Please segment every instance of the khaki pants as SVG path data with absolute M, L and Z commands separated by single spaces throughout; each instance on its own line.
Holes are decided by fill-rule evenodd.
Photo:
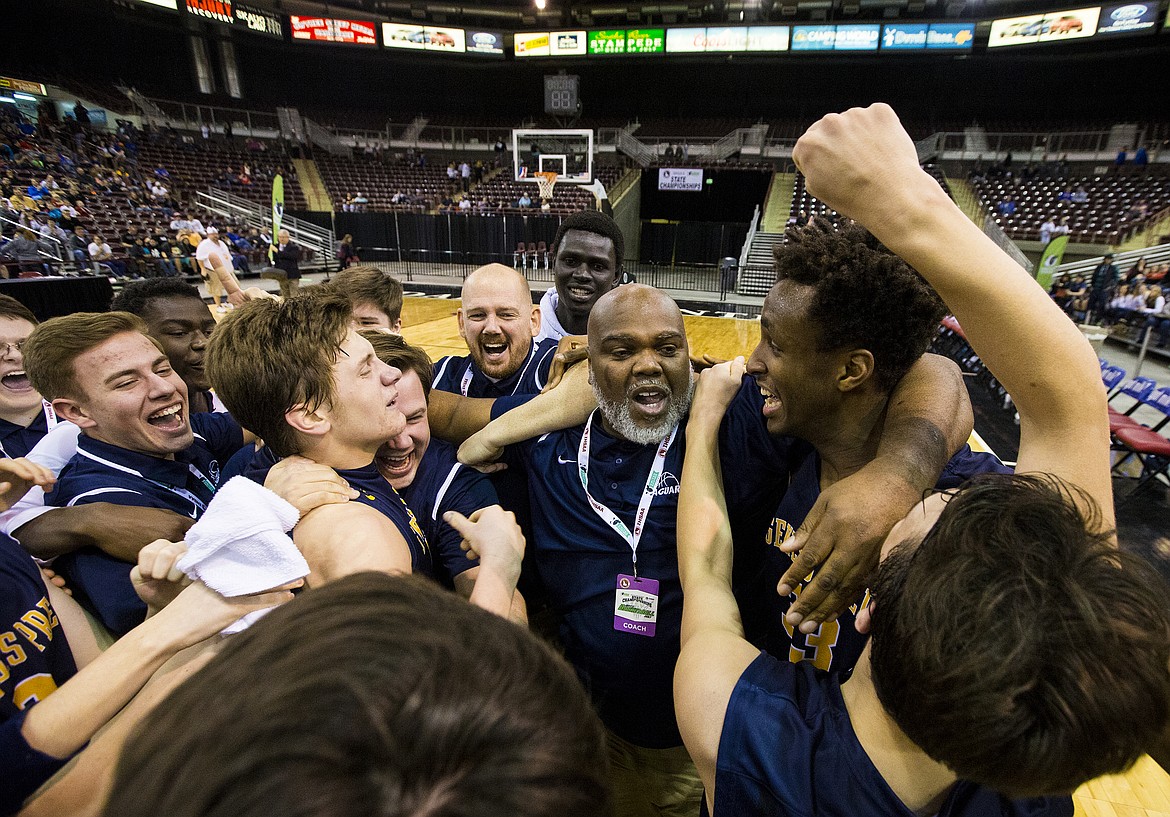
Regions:
M 610 776 L 613 787 L 616 817 L 697 817 L 703 795 L 703 787 L 694 765 L 684 747 L 653 749 L 636 746 L 607 730 L 607 746 L 610 765 Z
M 203 276 L 207 286 L 208 293 L 216 304 L 219 304 L 224 295 L 224 290 L 218 276 L 213 270 L 209 272 L 204 272 Z
M 289 279 L 278 279 L 280 293 L 283 298 L 289 298 L 296 294 L 299 290 L 299 279 Z

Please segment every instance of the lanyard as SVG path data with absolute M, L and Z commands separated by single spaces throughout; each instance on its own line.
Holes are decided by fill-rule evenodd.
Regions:
M 185 488 L 167 484 L 147 477 L 136 470 L 105 459 L 89 452 L 78 449 L 79 454 L 114 469 L 137 476 L 150 484 L 168 491 L 192 503 L 198 514 L 206 510 L 207 504 L 196 495 Z M 216 488 L 207 477 L 192 463 L 188 463 L 188 470 L 210 493 L 214 494 Z
M 637 549 L 659 481 L 664 466 L 666 455 L 676 436 L 678 425 L 674 426 L 669 433 L 659 445 L 639 502 L 632 532 L 618 517 L 612 510 L 592 497 L 588 489 L 589 445 L 592 421 L 598 411 L 594 410 L 584 428 L 578 454 L 578 468 L 579 476 L 589 504 L 601 519 L 623 537 L 631 549 L 633 558 L 633 574 L 637 579 Z
M 43 410 L 46 422 L 47 431 L 52 431 L 60 422 L 58 417 L 50 402 L 43 399 L 42 398 Z
M 531 349 L 527 360 L 523 368 L 519 374 L 512 390 L 511 396 L 515 396 L 521 383 L 523 382 L 525 374 L 535 358 L 535 342 Z M 464 397 L 468 396 L 468 390 L 473 378 L 473 362 L 469 362 L 461 381 L 460 391 Z

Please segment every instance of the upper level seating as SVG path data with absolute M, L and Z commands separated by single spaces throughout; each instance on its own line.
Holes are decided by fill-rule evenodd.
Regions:
M 438 161 L 424 165 L 401 163 L 391 164 L 370 159 L 351 159 L 321 153 L 316 158 L 317 166 L 335 207 L 339 210 L 346 197 L 361 193 L 370 201 L 365 208 L 371 211 L 388 211 L 393 210 L 425 212 L 437 205 L 444 196 L 452 196 L 459 188 L 459 182 L 452 184 L 447 175 L 447 163 Z M 410 201 L 399 203 L 391 201 L 395 194 L 405 195 Z
M 175 143 L 166 138 L 139 147 L 139 161 L 144 173 L 152 173 L 155 168 L 163 166 L 170 174 L 173 188 L 187 194 L 213 187 L 223 189 L 264 205 L 271 201 L 271 181 L 276 173 L 282 174 L 286 207 L 290 209 L 307 209 L 306 201 L 298 182 L 295 170 L 278 145 L 239 138 L 228 144 L 219 137 L 209 140 L 196 136 L 193 144 Z M 245 169 L 251 184 L 240 183 L 239 176 Z M 262 150 L 248 150 L 248 143 L 261 145 Z
M 807 191 L 803 174 L 796 172 L 792 200 L 791 204 L 790 223 L 799 219 L 802 212 L 806 217 L 813 216 L 820 216 L 835 222 L 839 218 L 839 214 L 814 197 Z M 953 194 L 949 187 L 941 170 L 933 164 L 927 164 L 922 167 L 936 180 L 947 194 L 953 198 Z
M 542 205 L 538 187 L 534 182 L 518 182 L 513 180 L 507 169 L 492 179 L 475 187 L 467 197 L 472 203 L 472 212 L 498 212 L 519 213 L 539 211 Z M 553 199 L 549 203 L 549 212 L 555 215 L 565 215 L 595 206 L 595 200 L 592 193 L 575 184 L 559 183 L 555 186 Z M 609 191 L 625 172 L 622 168 L 607 166 L 594 167 L 595 176 Z M 518 201 L 526 193 L 532 203 L 529 207 L 520 207 Z
M 1149 217 L 1170 206 L 1170 179 L 1159 175 L 1113 175 L 1076 178 L 1067 180 L 975 177 L 971 182 L 981 200 L 1009 237 L 1018 240 L 1038 240 L 1041 225 L 1049 216 L 1067 217 L 1071 240 L 1084 243 L 1117 244 L 1143 225 Z M 1075 192 L 1082 186 L 1088 198 L 1083 202 L 1059 200 L 1064 191 Z M 1009 194 L 1015 200 L 1017 210 L 1010 214 L 1000 214 L 996 208 Z M 1145 215 L 1140 214 L 1143 202 Z

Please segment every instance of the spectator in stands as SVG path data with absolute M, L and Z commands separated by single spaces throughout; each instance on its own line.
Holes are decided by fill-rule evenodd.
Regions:
M 359 262 L 359 260 L 353 246 L 353 238 L 351 234 L 346 234 L 342 239 L 339 244 L 336 255 L 339 264 L 338 271 L 339 272 L 345 269 L 353 263 Z
M 465 159 L 459 166 L 459 173 L 461 181 L 462 190 L 465 194 L 470 190 L 471 170 L 470 166 Z
M 90 257 L 99 267 L 106 266 L 116 278 L 123 279 L 127 278 L 127 269 L 124 261 L 114 258 L 111 248 L 105 241 L 102 235 L 96 234 L 87 249 Z
M 199 272 L 206 282 L 209 294 L 215 304 L 216 311 L 222 313 L 227 311 L 228 306 L 221 302 L 226 290 L 229 304 L 234 306 L 244 301 L 241 290 L 233 272 L 231 253 L 225 242 L 221 239 L 217 227 L 209 227 L 205 238 L 200 242 L 195 252 Z
M 46 259 L 42 257 L 42 253 L 51 254 L 52 248 L 48 243 L 38 239 L 36 235 L 28 229 L 22 229 L 17 232 L 16 237 L 9 241 L 0 252 L 5 258 L 15 263 L 20 271 L 51 273 L 52 269 Z
M 157 238 L 147 238 L 145 242 L 149 254 L 160 275 L 167 277 L 175 277 L 179 274 L 174 262 L 171 257 L 171 246 L 164 235 Z
M 131 271 L 131 278 L 141 278 L 146 277 L 154 272 L 153 267 L 149 260 L 149 252 L 143 239 L 139 237 L 127 249 L 127 264 Z
M 274 249 L 274 265 L 285 273 L 284 279 L 278 279 L 281 295 L 286 298 L 291 297 L 298 291 L 301 274 L 299 270 L 300 247 L 292 241 L 289 231 L 285 229 L 281 229 L 278 234 L 278 242 Z
M 1136 172 L 1143 173 L 1147 172 L 1149 159 L 1147 150 L 1144 145 L 1139 145 L 1134 155 L 1133 164 Z
M 521 208 L 530 208 L 533 204 L 532 199 L 528 195 L 527 190 L 521 194 L 521 195 L 518 201 L 518 206 Z
M 384 329 L 400 335 L 402 326 L 401 313 L 403 302 L 403 289 L 401 283 L 390 275 L 372 266 L 352 266 L 336 274 L 327 286 L 332 290 L 345 296 L 351 305 L 354 322 L 362 329 Z
M 466 197 L 460 199 L 458 206 L 459 210 L 464 213 L 469 212 L 472 208 L 472 204 L 470 199 Z
M 1043 248 L 1052 240 L 1053 234 L 1056 228 L 1055 217 L 1051 215 L 1041 224 L 1040 231 L 1040 242 Z
M 354 208 L 356 212 L 366 212 L 369 200 L 360 190 L 353 199 Z
M 1085 321 L 1099 320 L 1105 318 L 1105 309 L 1117 285 L 1119 278 L 1119 273 L 1117 268 L 1112 262 L 1114 256 L 1110 253 L 1105 255 L 1100 263 L 1093 269 L 1089 285 L 1088 314 Z
M 90 241 L 87 232 L 84 227 L 77 225 L 73 230 L 69 243 L 69 247 L 74 260 L 77 262 L 79 270 L 84 271 L 89 268 L 89 256 L 88 249 Z
M 1017 210 L 1017 205 L 1012 195 L 1008 195 L 996 205 L 996 210 L 999 215 L 1006 218 L 1015 214 Z
M 1068 223 L 1068 216 L 1062 216 L 1059 223 L 1058 223 L 1053 231 L 1053 237 L 1060 235 L 1070 235 L 1071 229 Z
M 77 100 L 73 109 L 75 121 L 81 126 L 88 127 L 90 123 L 89 110 L 82 104 L 81 100 Z
M 1083 185 L 1078 185 L 1076 189 L 1072 194 L 1072 202 L 1081 204 L 1089 202 L 1089 195 Z
M 1143 282 L 1146 280 L 1147 268 L 1147 258 L 1141 257 L 1135 263 L 1124 275 L 1124 282 L 1128 284 L 1136 282 Z

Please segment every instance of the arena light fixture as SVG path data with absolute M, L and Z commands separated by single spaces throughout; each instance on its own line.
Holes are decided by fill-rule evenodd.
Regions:
M 8 103 L 15 104 L 16 100 L 12 97 L 0 96 L 0 103 Z
M 535 7 L 539 10 L 544 10 L 547 4 L 547 0 L 534 0 Z
M 15 92 L 12 96 L 16 99 L 21 100 L 36 102 L 37 98 L 31 95 L 19 92 Z

